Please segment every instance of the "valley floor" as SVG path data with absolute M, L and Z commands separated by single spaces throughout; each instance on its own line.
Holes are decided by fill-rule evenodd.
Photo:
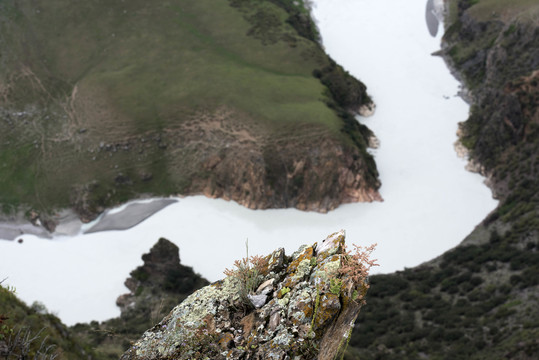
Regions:
M 292 209 L 274 210 L 249 210 L 234 203 L 197 196 L 180 199 L 129 230 L 100 232 L 73 236 L 56 236 L 51 242 L 25 234 L 24 244 L 0 241 L 0 278 L 9 277 L 8 282 L 16 286 L 21 297 L 29 302 L 39 300 L 69 324 L 81 321 L 102 320 L 119 315 L 114 299 L 125 290 L 123 283 L 129 272 L 140 263 L 140 254 L 147 252 L 159 237 L 166 237 L 179 246 L 181 261 L 210 280 L 221 279 L 223 270 L 245 254 L 245 243 L 248 238 L 250 254 L 266 254 L 281 246 L 289 252 L 304 243 L 310 243 L 342 228 L 346 230 L 350 241 L 364 245 L 379 243 L 374 255 L 381 265 L 378 271 L 387 273 L 422 263 L 457 245 L 497 204 L 480 176 L 465 171 L 465 160 L 458 159 L 452 146 L 456 139 L 457 123 L 466 119 L 469 107 L 457 96 L 459 84 L 450 74 L 442 59 L 429 55 L 440 48 L 440 34 L 435 39 L 429 35 L 425 22 L 425 4 L 424 0 L 380 2 L 361 0 L 316 0 L 313 12 L 318 22 L 326 50 L 353 75 L 365 81 L 378 107 L 375 116 L 363 120 L 374 131 L 381 143 L 379 149 L 373 150 L 383 185 L 380 190 L 385 201 L 381 203 L 346 204 L 327 214 L 309 213 Z

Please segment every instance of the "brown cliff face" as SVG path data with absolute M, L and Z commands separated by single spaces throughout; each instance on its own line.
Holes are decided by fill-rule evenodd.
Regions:
M 228 277 L 196 292 L 171 311 L 161 322 L 148 331 L 123 355 L 122 359 L 251 359 L 308 359 L 331 360 L 339 358 L 343 355 L 355 321 L 358 315 L 368 288 L 366 277 L 369 269 L 374 263 L 367 259 L 372 247 L 360 256 L 345 251 L 344 230 L 328 236 L 322 243 L 309 246 L 303 246 L 290 257 L 286 257 L 282 248 L 264 258 L 254 258 L 237 262 L 235 270 L 227 271 Z
M 359 149 L 367 145 L 356 146 L 343 132 L 331 132 L 326 127 L 303 124 L 289 124 L 277 132 L 262 124 L 254 124 L 235 111 L 224 107 L 212 113 L 199 113 L 176 129 L 170 129 L 158 137 L 159 142 L 154 141 L 128 145 L 135 152 L 148 152 L 159 144 L 167 144 L 161 151 L 161 160 L 167 164 L 166 174 L 152 174 L 144 181 L 126 177 L 133 182 L 114 183 L 117 189 L 129 192 L 136 187 L 136 182 L 146 182 L 151 186 L 165 175 L 179 186 L 173 193 L 184 195 L 202 194 L 208 197 L 235 201 L 242 205 L 252 209 L 283 208 L 294 207 L 301 210 L 327 212 L 344 203 L 382 201 L 378 189 L 380 185 L 375 164 L 370 154 Z M 91 220 L 104 210 L 103 203 L 107 203 L 114 195 L 114 191 L 109 190 L 103 195 L 103 186 L 95 183 L 73 189 L 71 202 L 83 220 Z M 360 134 L 357 141 L 364 141 Z
M 321 128 L 290 126 L 281 133 L 260 136 L 267 131 L 248 127 L 232 118 L 232 113 L 218 120 L 193 123 L 191 132 L 197 134 L 197 140 L 188 139 L 190 132 L 183 132 L 183 143 L 193 144 L 197 158 L 192 158 L 191 166 L 196 168 L 198 162 L 200 167 L 205 169 L 204 176 L 196 176 L 186 193 L 196 194 L 201 193 L 209 197 L 231 199 L 251 209 L 280 208 L 294 207 L 303 210 L 326 212 L 343 203 L 381 201 L 378 191 L 379 182 L 364 157 L 356 147 L 342 142 L 339 137 Z M 186 164 L 178 164 L 175 168 L 184 169 Z M 174 140 L 169 146 L 175 147 Z

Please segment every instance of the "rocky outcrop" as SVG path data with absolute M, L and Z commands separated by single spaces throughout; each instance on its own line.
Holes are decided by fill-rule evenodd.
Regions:
M 367 259 L 372 247 L 363 252 L 350 253 L 346 251 L 344 230 L 328 236 L 322 243 L 302 247 L 288 258 L 282 248 L 263 258 L 259 257 L 237 261 L 233 270 L 227 270 L 228 277 L 196 292 L 175 308 L 160 322 L 147 332 L 123 355 L 122 359 L 275 359 L 336 359 L 343 355 L 356 318 L 364 302 L 363 298 L 368 288 L 366 276 L 373 262 Z
M 77 338 L 85 339 L 91 349 L 100 355 L 99 359 L 118 359 L 141 334 L 160 320 L 175 306 L 195 291 L 209 284 L 209 282 L 194 272 L 192 268 L 180 264 L 179 250 L 176 245 L 162 237 L 146 254 L 142 255 L 143 264 L 132 271 L 125 283 L 130 292 L 119 297 L 116 302 L 121 311 L 121 316 L 99 323 L 94 321 L 89 324 L 78 324 L 70 329 Z M 108 334 L 111 336 L 100 336 L 95 334 Z
M 138 310 L 145 307 L 149 308 L 159 303 L 164 303 L 166 298 L 172 297 L 175 301 L 181 300 L 194 291 L 209 283 L 199 275 L 194 273 L 192 268 L 180 264 L 179 249 L 175 244 L 164 238 L 160 238 L 156 244 L 151 248 L 149 253 L 142 255 L 143 265 L 132 271 L 129 278 L 125 280 L 125 285 L 131 292 L 120 296 L 116 302 L 124 315 L 128 312 L 134 309 Z

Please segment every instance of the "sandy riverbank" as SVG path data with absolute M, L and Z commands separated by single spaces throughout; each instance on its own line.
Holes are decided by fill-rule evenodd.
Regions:
M 169 198 L 159 198 L 155 199 L 140 201 L 132 201 L 118 208 L 108 210 L 97 219 L 91 223 L 89 228 L 82 231 L 87 234 L 103 231 L 120 230 L 126 230 L 135 226 L 169 205 L 170 205 L 179 201 L 177 199 Z
M 119 207 L 107 210 L 95 220 L 88 224 L 82 223 L 76 213 L 69 209 L 63 210 L 55 215 L 54 219 L 58 224 L 55 230 L 52 234 L 38 222 L 34 224 L 25 218 L 24 214 L 20 213 L 12 216 L 6 216 L 0 219 L 0 240 L 18 240 L 24 235 L 34 235 L 41 238 L 51 239 L 55 236 L 74 236 L 81 233 L 94 233 L 103 231 L 126 230 L 137 225 L 166 207 L 174 203 L 178 202 L 178 199 L 170 198 L 152 198 L 154 199 L 136 200 L 127 203 Z

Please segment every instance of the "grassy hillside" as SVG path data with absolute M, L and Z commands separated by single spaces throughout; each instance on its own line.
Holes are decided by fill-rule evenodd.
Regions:
M 371 190 L 377 188 L 376 171 L 372 158 L 364 150 L 369 131 L 356 124 L 347 112 L 368 101 L 364 86 L 331 61 L 316 42 L 317 33 L 301 2 L 269 0 L 129 1 L 8 0 L 0 2 L 0 200 L 6 212 L 23 203 L 43 212 L 56 207 L 74 206 L 83 215 L 91 217 L 102 208 L 140 194 L 200 193 L 242 200 L 252 197 L 246 182 L 275 194 L 273 200 L 260 201 L 261 207 L 296 206 L 298 202 L 309 203 L 309 199 L 297 199 L 303 185 L 298 179 L 295 186 L 284 182 L 286 176 L 263 152 L 282 143 L 283 161 L 291 174 L 294 162 L 287 155 L 296 151 L 309 162 L 316 163 L 319 138 L 339 146 L 355 156 L 353 167 L 341 156 L 332 156 L 336 166 L 347 166 L 364 180 L 360 187 Z M 241 164 L 255 164 L 251 173 L 229 168 L 233 158 Z M 322 185 L 316 198 L 336 197 Z M 232 184 L 223 173 L 245 179 L 239 184 Z M 279 179 L 271 182 L 271 173 L 279 173 Z M 284 192 L 291 200 L 283 199 Z

